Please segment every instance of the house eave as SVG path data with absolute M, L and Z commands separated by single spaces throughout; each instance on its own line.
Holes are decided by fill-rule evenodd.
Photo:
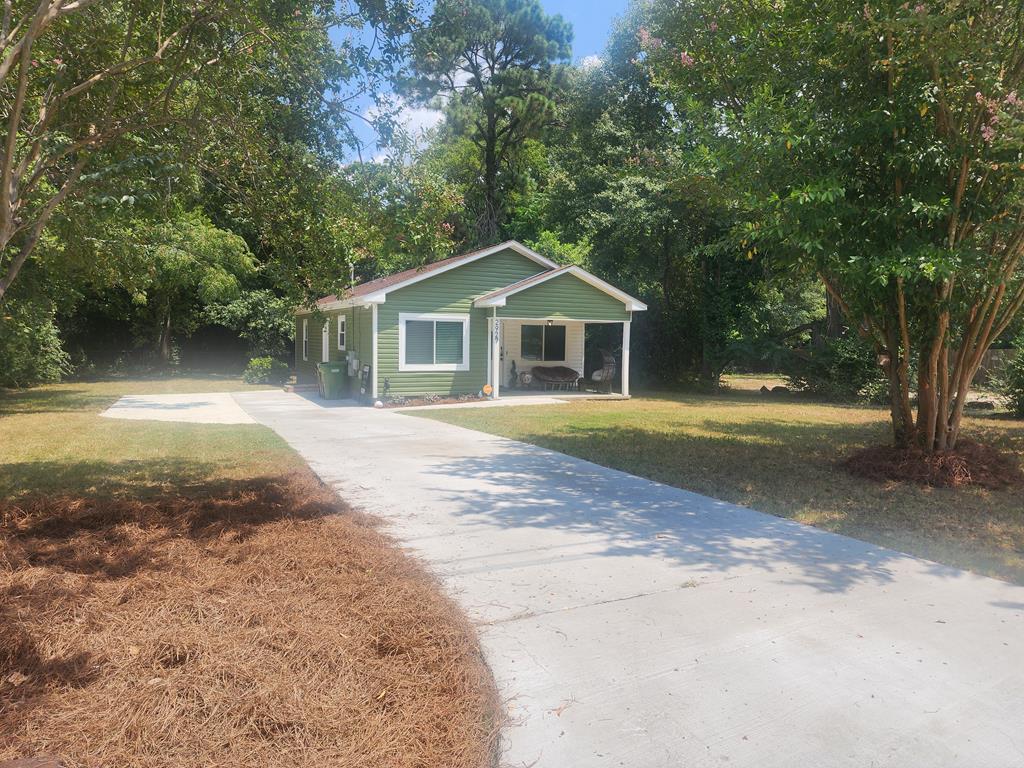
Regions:
M 508 297 L 542 284 L 549 280 L 566 274 L 570 274 L 597 289 L 622 302 L 628 311 L 643 311 L 647 310 L 647 305 L 588 272 L 580 267 L 574 265 L 538 275 L 521 285 L 495 291 L 474 301 L 474 306 L 481 307 L 501 307 L 506 306 Z

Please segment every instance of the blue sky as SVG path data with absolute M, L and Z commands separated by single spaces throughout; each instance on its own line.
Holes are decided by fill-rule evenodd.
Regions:
M 627 0 L 592 0 L 586 3 L 579 0 L 541 0 L 548 13 L 561 15 L 572 24 L 574 32 L 573 61 L 577 63 L 587 56 L 600 54 L 603 50 L 614 19 L 624 14 L 627 7 Z
M 542 0 L 542 5 L 549 14 L 560 14 L 572 24 L 574 33 L 572 61 L 578 63 L 591 56 L 599 56 L 603 51 L 614 20 L 625 13 L 629 0 Z M 402 113 L 409 128 L 414 131 L 436 125 L 440 116 L 432 110 L 408 107 Z M 374 143 L 374 134 L 371 128 L 358 119 L 353 126 L 365 146 L 363 154 L 363 159 L 370 159 L 379 152 Z M 367 99 L 357 106 L 360 110 L 369 109 L 371 102 Z

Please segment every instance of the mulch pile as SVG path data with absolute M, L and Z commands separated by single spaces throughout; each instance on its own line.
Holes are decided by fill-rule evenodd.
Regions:
M 308 472 L 290 476 L 206 487 L 204 491 L 153 499 L 39 498 L 0 504 L 0 761 L 43 755 L 59 758 L 65 766 L 359 766 L 480 768 L 493 760 L 498 723 L 497 698 L 471 626 L 422 568 L 376 529 L 372 519 L 350 512 Z
M 917 448 L 897 448 L 889 446 L 875 446 L 857 452 L 844 461 L 843 465 L 851 474 L 877 481 L 908 481 L 927 486 L 953 488 L 972 485 L 992 489 L 1002 489 L 1024 483 L 1024 475 L 1016 458 L 987 445 L 961 440 L 955 450 L 927 453 Z

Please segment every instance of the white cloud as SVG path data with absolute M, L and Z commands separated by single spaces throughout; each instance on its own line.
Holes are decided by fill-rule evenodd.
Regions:
M 579 66 L 583 69 L 589 69 L 599 67 L 604 63 L 602 59 L 599 55 L 593 54 L 585 57 L 581 60 Z
M 415 136 L 419 136 L 424 132 L 435 128 L 445 119 L 442 111 L 423 107 L 414 107 L 407 105 L 403 105 L 398 116 L 398 121 L 402 124 Z
M 445 119 L 442 111 L 426 107 L 412 105 L 396 94 L 390 94 L 387 98 L 392 108 L 397 110 L 396 115 L 396 121 L 405 128 L 414 139 L 418 140 L 422 138 L 424 133 L 437 127 Z M 371 105 L 365 109 L 363 113 L 365 118 L 372 121 L 379 117 L 383 110 L 376 105 Z

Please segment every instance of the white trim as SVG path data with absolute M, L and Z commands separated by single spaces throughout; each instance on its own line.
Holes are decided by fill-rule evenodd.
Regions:
M 493 358 L 493 365 L 491 366 L 492 376 L 491 384 L 492 388 L 491 397 L 496 400 L 500 398 L 500 382 L 502 373 L 501 358 L 501 321 L 496 315 L 496 310 L 493 310 L 493 314 L 491 328 L 491 344 L 490 357 Z
M 372 322 L 371 324 L 372 352 L 371 374 L 372 384 L 372 396 L 375 400 L 378 396 L 378 306 L 374 304 L 370 306 Z
M 492 292 L 475 300 L 473 306 L 482 307 L 501 307 L 506 305 L 507 297 L 529 289 L 561 275 L 570 274 L 624 303 L 628 311 L 642 311 L 647 309 L 647 305 L 588 272 L 579 266 L 570 265 L 523 280 L 521 285 L 515 285 Z
M 303 361 L 308 361 L 308 318 L 304 318 L 302 322 L 302 357 Z
M 399 313 L 399 372 L 442 372 L 465 371 L 470 370 L 470 315 L 423 313 Z M 435 321 L 458 322 L 463 323 L 463 332 L 462 363 L 407 364 L 405 358 L 405 324 L 409 321 Z M 436 329 L 435 331 L 435 348 L 436 346 Z M 376 313 L 376 304 L 373 309 Z
M 347 347 L 347 317 L 342 314 L 337 316 L 336 345 L 338 351 L 346 351 Z
M 621 383 L 621 394 L 626 397 L 629 397 L 629 380 L 630 358 L 630 339 L 631 321 L 623 321 L 622 340 L 622 360 Z
M 361 304 L 374 304 L 385 303 L 387 294 L 397 290 L 460 267 L 504 250 L 511 250 L 550 270 L 558 269 L 559 265 L 517 241 L 511 240 L 484 249 L 464 258 L 460 258 L 447 265 L 432 270 L 428 270 L 402 281 L 386 287 L 374 293 L 348 299 L 339 300 L 318 305 L 320 311 L 328 311 Z M 310 312 L 311 310 L 299 308 L 296 313 Z
M 325 317 L 322 329 L 322 339 L 321 362 L 325 363 L 330 362 L 330 317 Z
M 545 323 L 550 320 L 554 323 L 560 323 L 564 324 L 573 323 L 598 324 L 619 324 L 626 321 L 620 320 L 614 320 L 600 319 L 600 320 L 558 316 L 532 317 L 515 317 L 502 315 L 499 319 L 506 320 L 513 320 L 520 321 L 524 323 Z

